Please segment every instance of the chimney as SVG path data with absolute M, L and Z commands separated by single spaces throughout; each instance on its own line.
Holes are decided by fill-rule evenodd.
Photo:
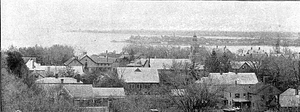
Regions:
M 64 79 L 61 79 L 61 83 L 63 84 L 64 83 Z
M 222 69 L 221 71 L 220 69 L 220 75 L 224 74 L 223 73 Z
M 108 63 L 108 50 L 106 50 L 106 57 Z
M 88 53 L 85 51 L 81 54 L 86 55 Z
M 238 74 L 238 70 L 236 68 L 235 73 L 236 74 Z
M 76 78 L 78 83 L 80 82 L 81 78 L 80 74 L 77 74 Z
M 299 91 L 297 87 L 295 90 L 295 95 L 299 95 Z
M 58 78 L 58 74 L 55 74 L 55 78 Z
M 237 81 L 235 79 L 235 85 L 237 85 Z

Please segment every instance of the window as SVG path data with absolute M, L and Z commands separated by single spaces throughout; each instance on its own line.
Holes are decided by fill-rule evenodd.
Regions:
M 244 93 L 243 96 L 246 97 L 246 93 Z
M 231 94 L 230 92 L 230 96 L 231 98 Z
M 240 94 L 238 93 L 236 93 L 235 96 L 235 98 L 240 98 Z

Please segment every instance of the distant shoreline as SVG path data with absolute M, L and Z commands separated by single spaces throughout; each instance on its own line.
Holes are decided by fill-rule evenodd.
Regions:
M 254 38 L 265 37 L 269 38 L 284 37 L 298 37 L 300 36 L 300 32 L 285 32 L 265 31 L 245 31 L 247 32 L 239 31 L 211 31 L 191 30 L 172 30 L 174 31 L 168 30 L 160 30 L 162 31 L 154 30 L 69 30 L 66 32 L 74 32 L 93 33 L 107 33 L 122 34 L 141 35 L 166 35 L 187 36 L 191 36 L 195 34 L 198 36 L 213 36 L 232 37 L 249 37 Z

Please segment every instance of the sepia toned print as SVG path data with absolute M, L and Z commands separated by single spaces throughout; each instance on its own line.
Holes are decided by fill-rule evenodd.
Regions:
M 300 111 L 300 3 L 291 1 L 285 2 L 241 2 L 232 1 L 228 2 L 204 1 L 117 1 L 93 0 L 89 1 L 77 0 L 73 1 L 47 0 L 3 0 L 1 6 L 1 112 L 122 112 L 296 112 Z

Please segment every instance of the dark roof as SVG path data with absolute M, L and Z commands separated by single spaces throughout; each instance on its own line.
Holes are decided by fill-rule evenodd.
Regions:
M 69 65 L 72 61 L 76 60 L 75 61 L 77 60 L 80 64 L 84 65 L 75 57 L 73 57 L 71 58 L 64 63 L 64 65 Z
M 91 58 L 91 59 L 97 63 L 114 63 L 116 60 L 116 58 L 110 58 L 112 57 L 105 58 L 107 57 L 101 57 L 94 55 L 93 55 L 89 57 Z
M 22 57 L 25 63 L 26 63 L 30 60 L 34 60 L 32 61 L 36 62 L 36 57 Z
M 279 94 L 282 92 L 270 84 L 259 83 L 254 85 L 253 85 L 250 90 L 250 93 L 252 93 L 256 94 L 262 91 L 267 88 L 271 88 L 269 87 L 274 88 L 277 90 L 272 90 L 273 92 L 271 93 L 275 94 Z

